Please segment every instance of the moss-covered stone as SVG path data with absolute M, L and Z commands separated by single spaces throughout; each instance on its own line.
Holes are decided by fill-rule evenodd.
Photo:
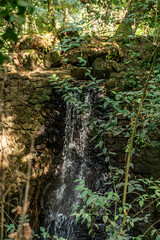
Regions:
M 62 63 L 62 56 L 58 53 L 60 52 L 54 51 L 50 53 L 47 53 L 44 57 L 44 64 L 46 68 L 56 67 L 60 67 Z
M 78 80 L 84 80 L 88 79 L 88 78 L 87 74 L 86 76 L 87 70 L 84 66 L 84 68 L 82 67 L 78 67 L 80 68 L 72 68 L 71 72 L 72 76 Z
M 74 52 L 74 50 L 70 52 L 65 54 L 65 58 L 67 58 L 67 62 L 77 66 L 81 66 L 81 62 L 79 58 L 81 58 L 87 61 L 85 62 L 88 62 L 88 55 L 87 51 L 79 51 L 79 49 L 76 49 Z
M 96 58 L 93 63 L 92 66 L 92 73 L 95 78 L 100 79 L 108 79 L 110 75 L 111 67 L 101 58 Z
M 106 85 L 108 89 L 112 89 L 116 87 L 117 85 L 117 80 L 115 79 L 111 79 L 113 78 L 109 79 L 110 80 L 106 82 Z
M 41 67 L 41 64 L 42 54 L 36 50 L 32 49 L 27 49 L 29 50 L 23 50 L 21 53 L 21 57 L 20 61 L 24 68 L 28 69 L 29 70 L 34 70 L 38 67 Z

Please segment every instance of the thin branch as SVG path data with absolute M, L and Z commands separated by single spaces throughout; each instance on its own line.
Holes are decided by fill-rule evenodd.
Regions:
M 23 235 L 22 230 L 24 222 L 25 224 L 25 219 L 26 209 L 27 211 L 26 207 L 28 202 L 29 191 L 30 181 L 31 174 L 32 160 L 32 156 L 34 149 L 34 139 L 35 141 L 34 137 L 32 138 L 31 139 L 30 155 L 30 158 L 28 160 L 28 167 L 27 178 L 25 192 L 24 201 L 22 213 L 22 218 L 20 226 L 18 230 L 19 238 L 19 239 L 23 239 Z
M 5 189 L 4 176 L 4 166 L 3 168 L 4 160 L 4 155 L 5 147 L 3 143 L 4 134 L 3 129 L 3 123 L 4 105 L 3 97 L 4 91 L 5 83 L 7 79 L 7 70 L 8 69 L 4 68 L 4 77 L 0 85 L 0 118 L 0 141 L 1 139 L 0 146 L 0 156 L 1 174 L 1 230 L 0 237 L 1 235 L 1 240 L 3 240 L 4 232 L 4 208 L 5 198 L 4 193 Z

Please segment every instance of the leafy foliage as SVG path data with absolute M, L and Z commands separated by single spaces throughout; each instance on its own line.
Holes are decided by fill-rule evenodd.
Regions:
M 0 44 L 1 48 L 0 57 L 0 64 L 1 64 L 5 61 L 6 57 L 6 52 L 5 50 L 6 46 L 10 45 L 11 42 L 17 42 L 18 38 L 19 30 L 20 30 L 20 26 L 25 23 L 25 13 L 27 8 L 30 13 L 34 12 L 33 11 L 33 6 L 29 3 L 26 1 L 18 0 L 16 1 L 12 0 L 8 2 L 9 1 L 4 0 L 0 7 L 0 28 L 1 32 L 0 37 Z
M 105 236 L 110 239 L 136 239 L 138 240 L 145 239 L 147 232 L 152 228 L 151 235 L 152 238 L 155 233 L 157 240 L 159 237 L 159 230 L 154 228 L 154 226 L 157 222 L 150 226 L 149 222 L 150 218 L 150 214 L 146 211 L 150 206 L 150 204 L 156 202 L 157 209 L 159 205 L 160 184 L 159 180 L 155 181 L 147 179 L 139 179 L 135 181 L 131 180 L 128 184 L 128 195 L 133 196 L 131 195 L 135 194 L 136 198 L 131 198 L 129 203 L 126 203 L 125 207 L 129 213 L 127 217 L 126 226 L 124 233 L 121 237 L 120 232 L 120 228 L 121 222 L 124 216 L 122 212 L 121 201 L 122 201 L 120 191 L 124 184 L 120 183 L 119 184 L 120 170 L 117 169 L 116 178 L 113 177 L 114 186 L 114 190 L 107 192 L 103 194 L 101 193 L 93 192 L 89 189 L 85 187 L 84 180 L 76 180 L 78 183 L 76 190 L 82 192 L 83 207 L 77 205 L 73 208 L 73 212 L 72 216 L 76 216 L 76 223 L 81 220 L 81 223 L 86 222 L 89 230 L 89 234 L 94 236 L 94 232 L 102 226 L 102 223 L 105 227 Z M 131 231 L 139 222 L 145 222 L 145 224 L 148 224 L 148 228 L 144 234 L 136 236 L 132 236 Z M 142 184 L 146 185 L 148 190 L 142 187 Z M 138 208 L 136 214 L 132 209 Z M 154 192 L 148 192 L 150 188 Z
M 104 80 L 96 80 L 91 74 L 91 69 L 87 67 L 87 74 L 91 80 L 76 85 L 72 78 L 62 81 L 54 75 L 50 81 L 51 85 L 59 92 L 61 92 L 64 99 L 67 104 L 74 104 L 77 108 L 77 113 L 80 114 L 84 108 L 92 108 L 97 114 L 91 116 L 91 118 L 87 124 L 93 132 L 93 139 L 97 139 L 97 144 L 94 148 L 99 148 L 101 151 L 100 155 L 104 156 L 106 162 L 109 163 L 109 169 L 111 173 L 112 180 L 109 184 L 113 186 L 112 191 L 107 192 L 104 194 L 93 192 L 90 189 L 86 188 L 83 180 L 76 180 L 80 182 L 76 189 L 82 192 L 83 206 L 79 205 L 74 207 L 72 216 L 76 216 L 76 223 L 81 220 L 81 223 L 86 222 L 90 233 L 93 239 L 95 229 L 100 228 L 97 223 L 97 219 L 106 226 L 105 233 L 109 239 L 145 239 L 148 232 L 153 228 L 152 236 L 156 233 L 157 240 L 159 237 L 158 229 L 154 229 L 154 224 L 150 227 L 148 224 L 148 229 L 141 235 L 131 236 L 131 231 L 139 222 L 144 221 L 147 225 L 151 219 L 149 207 L 154 201 L 158 201 L 158 196 L 159 192 L 158 188 L 154 186 L 155 182 L 150 180 L 145 180 L 142 178 L 138 180 L 130 177 L 128 184 L 127 197 L 128 201 L 125 204 L 125 208 L 128 212 L 125 229 L 122 236 L 120 233 L 120 226 L 124 215 L 122 212 L 122 196 L 124 184 L 124 170 L 116 168 L 112 166 L 112 156 L 116 155 L 116 152 L 110 152 L 106 144 L 106 139 L 109 135 L 115 137 L 119 135 L 127 138 L 129 137 L 133 127 L 134 121 L 142 94 L 143 81 L 141 81 L 139 75 L 142 73 L 139 66 L 135 73 L 135 68 L 128 68 L 128 74 L 125 79 L 128 85 L 131 90 L 126 89 L 126 86 L 122 84 L 122 92 L 106 91 L 105 87 L 103 86 Z M 160 106 L 157 97 L 159 90 L 159 70 L 156 68 L 159 66 L 159 62 L 157 61 L 147 93 L 140 117 L 140 122 L 137 129 L 134 146 L 131 154 L 138 153 L 149 144 L 151 144 L 151 139 L 149 138 L 149 134 L 153 129 L 157 129 L 159 119 L 157 118 Z M 83 106 L 83 100 L 86 90 L 94 89 L 97 93 L 96 102 L 92 103 L 92 106 L 87 105 Z M 131 61 L 138 57 L 140 53 L 134 54 L 134 48 L 131 52 Z M 84 58 L 79 58 L 82 67 L 86 66 L 86 62 Z M 147 70 L 144 66 L 144 76 L 148 75 L 148 68 L 151 63 L 147 63 Z M 124 125 L 120 123 L 119 119 L 123 119 L 127 120 L 127 124 Z M 148 189 L 156 189 L 157 193 L 150 194 Z M 154 101 L 155 110 L 153 113 L 152 103 Z M 124 66 L 131 63 L 129 62 L 124 62 Z M 147 187 L 143 188 L 143 184 L 147 184 Z M 128 151 L 129 145 L 127 145 L 126 152 Z M 137 212 L 133 214 L 135 207 Z M 142 212 L 147 209 L 148 211 Z

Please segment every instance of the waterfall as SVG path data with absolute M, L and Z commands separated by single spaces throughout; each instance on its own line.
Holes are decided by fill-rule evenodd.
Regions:
M 80 199 L 80 194 L 75 190 L 76 184 L 74 181 L 77 179 L 82 179 L 86 180 L 87 175 L 89 174 L 90 170 L 87 166 L 87 164 L 90 160 L 87 153 L 87 145 L 88 139 L 89 129 L 86 124 L 89 119 L 91 112 L 91 108 L 89 107 L 85 109 L 81 115 L 76 115 L 76 108 L 73 104 L 69 104 L 66 111 L 65 128 L 65 135 L 63 151 L 63 163 L 61 173 L 58 180 L 56 181 L 55 188 L 52 193 L 50 197 L 50 203 L 47 212 L 45 220 L 45 227 L 50 236 L 54 235 L 60 237 L 66 238 L 68 240 L 76 240 L 77 238 L 75 233 L 75 229 L 74 218 L 70 216 L 72 212 L 72 208 L 79 203 Z M 87 105 L 90 101 L 90 94 L 88 93 L 83 103 Z

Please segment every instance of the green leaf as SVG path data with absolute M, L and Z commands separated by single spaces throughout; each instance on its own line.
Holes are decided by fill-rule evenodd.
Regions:
M 135 239 L 137 240 L 141 240 L 143 239 L 139 236 Z
M 135 189 L 133 185 L 129 184 L 128 188 L 128 192 L 131 192 Z
M 78 182 L 82 181 L 82 179 L 77 179 L 73 182 Z
M 28 6 L 28 2 L 23 0 L 18 0 L 17 3 L 19 6 L 26 7 Z
M 109 192 L 107 197 L 108 199 L 112 199 L 113 195 L 113 192 Z
M 153 229 L 151 232 L 151 236 L 154 236 L 155 232 L 156 234 L 156 229 Z
M 80 205 L 77 205 L 73 207 L 72 211 L 74 211 L 79 208 Z
M 93 202 L 93 198 L 89 197 L 86 203 L 87 205 L 87 206 L 91 204 Z
M 34 6 L 30 3 L 28 1 L 22 0 L 18 0 L 17 3 L 19 11 L 19 13 L 20 11 L 23 15 L 26 9 L 27 7 L 29 11 L 31 13 L 32 13 L 34 9 Z
M 103 105 L 104 108 L 106 108 L 108 104 L 108 102 L 106 100 Z
M 156 240 L 160 240 L 160 235 L 157 235 Z
M 124 208 L 120 207 L 118 209 L 120 214 L 121 212 L 122 214 L 123 209 Z
M 158 189 L 158 186 L 150 186 L 149 189 Z
M 5 56 L 4 55 L 0 53 L 0 65 L 2 65 L 5 59 Z
M 10 39 L 8 40 L 12 40 L 16 42 L 18 40 L 17 35 L 12 28 L 8 27 L 6 31 L 2 36 L 3 39 L 5 40 Z
M 108 220 L 108 216 L 103 216 L 103 222 L 106 224 Z
M 16 22 L 20 25 L 24 24 L 25 22 L 25 18 L 23 14 L 14 14 L 13 16 L 13 13 L 10 17 L 10 22 Z
M 101 149 L 103 145 L 103 141 L 101 139 L 98 144 L 99 148 Z
M 110 157 L 107 156 L 105 159 L 106 164 L 108 161 L 109 163 Z
M 85 199 L 88 193 L 89 192 L 85 191 L 82 193 L 82 198 Z
M 132 222 L 130 222 L 131 227 L 134 227 L 134 223 Z
M 139 204 L 141 208 L 143 207 L 144 203 L 144 201 L 142 200 L 138 202 L 140 203 Z
M 107 148 L 103 148 L 103 154 L 106 154 L 107 152 Z
M 45 228 L 44 227 L 40 227 L 40 231 L 44 233 L 45 232 Z

